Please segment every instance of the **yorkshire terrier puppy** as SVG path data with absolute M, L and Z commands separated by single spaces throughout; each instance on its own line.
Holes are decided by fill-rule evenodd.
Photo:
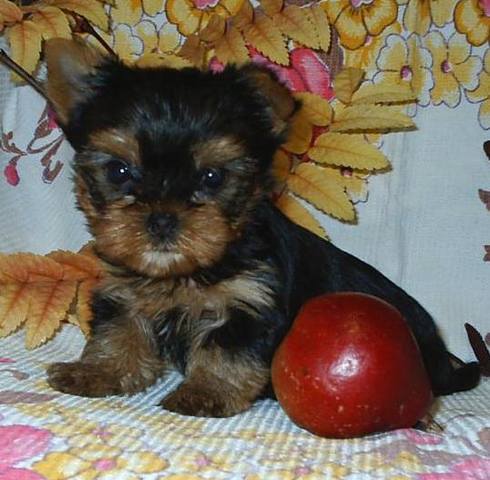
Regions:
M 48 370 L 50 386 L 62 392 L 89 397 L 130 394 L 144 390 L 174 367 L 185 376 L 180 386 L 161 401 L 164 408 L 187 415 L 223 417 L 247 410 L 257 398 L 270 394 L 270 362 L 303 302 L 324 292 L 355 291 L 376 295 L 397 307 L 409 323 L 418 342 L 436 395 L 472 388 L 478 382 L 479 370 L 474 363 L 455 369 L 429 314 L 412 298 L 375 269 L 291 222 L 270 201 L 272 156 L 286 138 L 289 121 L 300 106 L 270 72 L 255 66 L 226 67 L 222 73 L 185 69 L 129 67 L 76 41 L 54 40 L 47 43 L 46 56 L 48 71 L 46 90 L 67 139 L 75 149 L 74 180 L 77 200 L 95 240 L 95 249 L 108 274 L 94 295 L 92 333 L 78 362 L 52 364 Z

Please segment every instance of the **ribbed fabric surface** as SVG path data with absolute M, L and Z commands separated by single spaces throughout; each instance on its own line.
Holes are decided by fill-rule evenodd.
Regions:
M 234 479 L 257 480 L 293 479 L 406 480 L 485 480 L 490 478 L 490 383 L 487 379 L 476 390 L 439 399 L 435 410 L 435 419 L 444 429 L 442 434 L 424 433 L 410 428 L 359 439 L 345 440 L 322 439 L 296 427 L 286 416 L 276 402 L 268 400 L 259 402 L 249 411 L 229 419 L 210 419 L 186 417 L 170 413 L 157 406 L 159 400 L 180 382 L 176 373 L 144 393 L 129 397 L 113 397 L 90 399 L 61 394 L 50 389 L 46 382 L 45 368 L 50 362 L 76 360 L 85 341 L 75 326 L 65 326 L 53 341 L 34 351 L 26 351 L 22 331 L 0 342 L 0 479 L 58 479 L 134 479 L 163 480 Z

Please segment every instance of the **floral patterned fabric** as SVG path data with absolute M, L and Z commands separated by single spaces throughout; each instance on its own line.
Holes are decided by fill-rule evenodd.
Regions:
M 210 419 L 186 417 L 167 412 L 155 405 L 180 380 L 176 375 L 141 394 L 131 397 L 112 397 L 89 399 L 60 394 L 46 384 L 44 369 L 48 362 L 74 360 L 85 342 L 74 326 L 66 326 L 54 341 L 34 351 L 25 351 L 21 333 L 0 342 L 0 480 L 91 480 L 95 479 L 198 480 L 202 479 L 283 480 L 323 480 L 327 479 L 366 480 L 487 480 L 490 476 L 490 380 L 486 380 L 474 391 L 441 398 L 434 410 L 435 420 L 444 430 L 440 433 L 425 433 L 411 428 L 349 440 L 322 439 L 296 427 L 285 415 L 276 402 L 269 400 L 257 402 L 250 411 L 228 419 Z
M 336 244 L 370 262 L 416 297 L 432 313 L 451 350 L 466 360 L 475 359 L 463 330 L 464 321 L 474 324 L 490 346 L 488 285 L 490 281 L 490 164 L 481 146 L 490 138 L 490 4 L 488 0 L 333 0 L 318 2 L 330 23 L 332 48 L 328 55 L 305 47 L 298 41 L 289 42 L 289 65 L 281 65 L 257 49 L 249 48 L 246 53 L 253 61 L 270 66 L 295 93 L 314 93 L 333 103 L 336 98 L 333 78 L 342 66 L 365 68 L 367 83 L 385 86 L 407 84 L 420 101 L 409 109 L 419 131 L 371 138 L 392 161 L 392 169 L 377 176 L 341 167 L 342 187 L 356 205 L 358 224 L 344 224 L 315 212 L 316 218 Z M 188 418 L 164 412 L 154 405 L 180 380 L 176 376 L 133 398 L 79 399 L 48 389 L 44 368 L 49 362 L 74 360 L 84 344 L 80 332 L 69 325 L 51 342 L 32 352 L 25 351 L 21 332 L 0 341 L 0 480 L 81 479 L 161 479 L 184 480 L 240 478 L 250 480 L 345 478 L 351 480 L 485 480 L 490 478 L 490 383 L 487 379 L 474 391 L 442 398 L 434 418 L 445 430 L 439 434 L 402 430 L 359 439 L 338 441 L 320 439 L 294 426 L 274 401 L 258 402 L 250 412 L 225 420 Z M 14 87 L 7 73 L 0 67 L 0 251 L 46 253 L 57 248 L 78 250 L 89 238 L 71 192 L 70 163 L 73 152 L 50 117 L 41 98 L 28 87 Z M 175 56 L 187 37 L 199 32 L 215 13 L 227 17 L 239 12 L 242 0 L 115 0 L 109 8 L 113 33 L 102 35 L 125 61 L 155 61 L 155 55 L 178 63 Z M 212 68 L 223 68 L 219 58 L 211 58 Z M 302 0 L 287 3 L 305 5 Z M 313 137 L 312 127 L 304 131 Z M 270 0 L 268 9 L 278 3 Z M 0 36 L 0 47 L 7 47 Z

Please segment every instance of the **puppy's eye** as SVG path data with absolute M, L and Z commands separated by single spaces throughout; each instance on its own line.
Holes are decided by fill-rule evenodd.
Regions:
M 132 175 L 129 169 L 128 165 L 121 161 L 117 160 L 111 160 L 106 164 L 107 178 L 109 182 L 120 185 L 131 179 Z
M 201 184 L 206 188 L 214 190 L 220 187 L 223 183 L 225 175 L 223 169 L 213 168 L 205 168 L 201 170 Z

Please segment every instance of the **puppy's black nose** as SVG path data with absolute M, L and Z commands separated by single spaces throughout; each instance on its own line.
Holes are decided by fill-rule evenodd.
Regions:
M 165 240 L 170 239 L 174 236 L 178 222 L 177 215 L 170 213 L 153 213 L 148 216 L 147 222 L 147 229 L 150 234 L 157 239 L 161 240 Z

